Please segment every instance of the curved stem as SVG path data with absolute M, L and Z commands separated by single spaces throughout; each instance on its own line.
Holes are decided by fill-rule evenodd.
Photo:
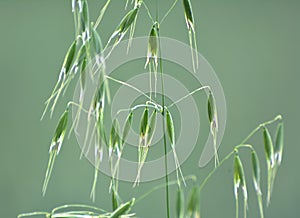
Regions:
M 201 191 L 207 182 L 218 169 L 222 166 L 224 162 L 230 158 L 232 154 L 233 155 L 235 153 L 234 150 L 232 151 L 221 161 L 220 161 L 219 165 L 216 166 L 208 175 L 200 185 L 199 188 L 200 192 Z
M 165 187 L 165 184 L 160 184 L 162 185 L 159 185 L 153 188 L 141 196 L 136 200 L 136 203 L 140 202 L 142 200 L 155 191 Z M 196 176 L 192 175 L 191 175 L 184 177 L 185 181 L 191 180 L 196 181 Z M 178 183 L 178 181 L 177 180 L 173 180 L 168 183 L 168 186 L 177 185 Z
M 113 81 L 126 86 L 136 91 L 144 96 L 151 101 L 151 98 L 146 94 L 137 88 L 132 85 L 122 81 L 114 78 L 107 75 L 105 75 L 106 78 Z
M 272 124 L 273 123 L 277 121 L 282 119 L 282 117 L 283 116 L 279 115 L 277 116 L 273 119 L 269 121 L 267 121 L 259 125 L 240 143 L 243 144 L 249 140 L 257 131 L 259 131 L 260 128 L 266 125 Z
M 207 89 L 211 90 L 210 89 L 210 87 L 208 86 L 205 86 L 198 88 L 195 90 L 191 92 L 185 96 L 184 96 L 176 101 L 169 105 L 168 108 L 169 108 L 177 104 L 183 100 L 199 91 Z
M 169 9 L 164 16 L 161 21 L 160 24 L 162 24 L 165 19 L 174 8 L 176 5 L 178 1 L 179 0 L 175 0 L 171 7 Z

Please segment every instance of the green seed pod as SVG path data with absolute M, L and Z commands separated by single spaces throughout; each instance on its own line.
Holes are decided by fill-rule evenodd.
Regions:
M 86 70 L 87 60 L 85 57 L 82 61 L 81 65 L 80 76 L 80 84 L 81 90 L 84 90 L 85 89 L 86 77 Z
M 63 63 L 61 71 L 61 75 L 59 76 L 66 76 L 69 71 L 71 67 L 72 62 L 73 62 L 76 51 L 76 49 L 77 41 L 75 40 L 71 45 L 68 50 Z
M 274 150 L 272 140 L 269 132 L 267 128 L 265 127 L 263 127 L 263 135 L 265 148 L 265 152 L 267 163 L 270 165 L 271 169 L 274 165 Z
M 92 39 L 94 48 L 97 54 L 100 54 L 102 51 L 102 42 L 100 36 L 97 31 L 93 28 L 92 29 Z
M 211 124 L 214 120 L 216 112 L 215 109 L 215 101 L 211 91 L 209 91 L 208 104 L 208 115 L 209 121 Z
M 256 152 L 253 150 L 251 155 L 252 159 L 252 165 L 253 179 L 254 185 L 257 193 L 261 193 L 260 184 L 260 168 L 259 159 Z
M 158 52 L 159 48 L 158 43 L 159 45 L 158 36 L 157 30 L 158 26 L 157 21 L 152 27 L 151 29 L 149 38 L 148 43 L 148 49 L 147 60 L 145 66 L 149 65 L 150 59 L 154 59 L 155 64 L 157 67 L 158 63 Z
M 117 120 L 118 119 L 115 119 L 112 124 L 111 129 L 109 143 L 109 156 L 111 156 L 112 152 L 116 152 L 119 157 L 120 153 L 120 144 L 119 129 L 119 124 Z
M 149 146 L 151 143 L 154 133 L 156 125 L 157 116 L 157 112 L 158 111 L 154 110 L 151 115 L 150 118 L 149 127 L 148 125 L 147 140 L 147 145 Z
M 131 128 L 133 114 L 134 113 L 130 112 L 125 122 L 125 124 L 123 130 L 122 140 L 122 144 L 123 146 L 125 142 Z
M 148 108 L 145 108 L 144 112 L 143 113 L 140 125 L 140 137 L 144 137 L 146 134 L 148 130 L 148 116 L 149 112 Z
M 197 187 L 193 187 L 193 188 L 190 193 L 187 209 L 188 215 L 188 217 L 200 217 L 199 205 L 200 205 L 199 193 L 199 189 Z
M 86 47 L 84 43 L 79 49 L 76 56 L 74 63 L 74 65 L 78 65 L 79 63 L 83 61 L 84 58 L 86 58 Z
M 114 188 L 112 190 L 112 206 L 114 212 L 119 206 L 118 195 Z
M 89 28 L 90 20 L 88 4 L 87 0 L 84 0 L 83 4 L 82 13 L 82 18 L 83 30 L 88 32 L 90 30 L 88 30 Z
M 169 111 L 167 109 L 166 111 L 166 123 L 167 131 L 171 144 L 172 147 L 174 147 L 175 143 L 175 132 L 173 120 L 171 115 Z
M 63 142 L 66 131 L 68 119 L 69 111 L 69 109 L 67 108 L 60 118 L 59 122 L 56 128 L 54 135 L 52 139 L 51 145 L 49 150 L 49 154 L 50 153 L 55 150 L 57 151 L 57 155 L 59 153 L 62 143 Z
M 240 186 L 241 181 L 239 171 L 239 158 L 237 153 L 236 152 L 234 159 L 234 191 L 236 201 L 238 198 L 238 189 Z
M 184 218 L 184 194 L 182 189 L 178 189 L 177 192 L 177 197 L 176 208 L 176 212 L 177 218 Z
M 128 213 L 131 209 L 135 202 L 135 198 L 134 198 L 130 201 L 120 205 L 111 215 L 110 218 L 118 218 L 122 215 L 124 215 Z
M 275 156 L 275 160 L 280 166 L 282 159 L 283 148 L 284 140 L 284 130 L 283 123 L 279 123 L 281 124 L 278 124 L 276 135 L 275 147 L 275 151 L 274 151 L 275 153 L 274 158 Z
M 188 30 L 190 30 L 194 31 L 194 19 L 191 5 L 190 0 L 183 0 L 184 9 L 185 13 L 185 17 Z
M 116 38 L 115 44 L 119 43 L 122 39 L 128 30 L 129 28 L 132 24 L 137 16 L 139 8 L 140 7 L 136 7 L 128 12 L 121 21 L 120 23 L 114 32 L 111 36 L 109 40 L 109 42 L 115 38 Z

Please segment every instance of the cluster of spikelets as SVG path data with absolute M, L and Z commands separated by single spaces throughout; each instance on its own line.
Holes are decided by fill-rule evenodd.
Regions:
M 254 187 L 256 192 L 259 209 L 260 217 L 264 217 L 263 209 L 262 196 L 262 192 L 260 184 L 261 178 L 260 162 L 257 153 L 252 145 L 248 144 L 241 144 L 236 146 L 234 150 L 234 194 L 236 201 L 236 217 L 240 216 L 239 215 L 238 209 L 239 205 L 238 199 L 239 199 L 238 191 L 240 187 L 242 190 L 244 201 L 244 217 L 246 217 L 248 195 L 246 181 L 243 165 L 237 149 L 244 147 L 250 149 L 251 153 L 252 169 L 252 174 Z M 284 132 L 283 128 L 283 124 L 281 116 L 277 116 L 273 121 L 279 120 L 280 122 L 277 127 L 277 130 L 275 136 L 275 147 L 273 144 L 272 138 L 266 126 L 269 122 L 259 125 L 256 131 L 262 128 L 265 153 L 265 155 L 267 166 L 267 195 L 266 200 L 268 205 L 270 204 L 271 194 L 272 192 L 276 174 L 282 160 L 283 146 L 283 136 Z
M 80 104 L 76 105 L 81 108 L 85 89 L 86 73 L 89 72 L 92 76 L 99 72 L 99 88 L 96 90 L 95 95 L 88 111 L 88 120 L 94 119 L 95 125 L 92 132 L 96 132 L 96 137 L 95 156 L 96 164 L 98 167 L 102 159 L 104 146 L 103 143 L 107 145 L 111 164 L 113 166 L 112 154 L 116 154 L 118 161 L 112 168 L 113 177 L 117 172 L 118 165 L 123 149 L 125 143 L 125 139 L 131 127 L 131 122 L 133 115 L 133 109 L 130 113 L 124 128 L 122 138 L 117 118 L 114 120 L 108 140 L 104 129 L 104 117 L 105 103 L 110 101 L 108 82 L 108 78 L 105 73 L 105 60 L 129 31 L 129 39 L 132 39 L 134 32 L 138 14 L 143 4 L 151 17 L 147 6 L 143 1 L 139 0 L 132 1 L 133 7 L 123 18 L 112 34 L 104 49 L 99 35 L 96 30 L 101 21 L 110 2 L 109 0 L 105 3 L 95 24 L 90 20 L 88 4 L 87 0 L 72 0 L 72 11 L 74 15 L 75 31 L 75 38 L 67 52 L 56 84 L 50 97 L 46 102 L 46 106 L 42 116 L 43 118 L 51 104 L 51 117 L 59 98 L 67 89 L 70 83 L 75 77 L 78 72 L 80 75 Z M 179 174 L 183 177 L 175 149 L 174 123 L 171 114 L 166 108 L 155 103 L 150 94 L 150 101 L 146 101 L 145 110 L 141 121 L 140 136 L 138 150 L 138 169 L 136 183 L 134 184 L 139 184 L 141 170 L 146 159 L 148 151 L 154 132 L 156 123 L 157 109 L 165 117 L 167 125 L 167 129 L 173 153 L 179 182 Z M 50 156 L 43 187 L 43 194 L 45 194 L 55 159 L 59 152 L 66 133 L 69 113 L 69 107 L 73 102 L 69 102 L 66 110 L 61 117 L 52 140 L 49 152 Z M 157 80 L 159 45 L 158 35 L 159 27 L 158 21 L 153 21 L 149 36 L 147 60 L 145 66 L 149 66 L 150 74 L 154 72 L 155 80 Z M 186 0 L 184 0 L 185 17 L 189 33 L 195 33 L 194 29 L 194 24 L 190 2 Z M 90 144 L 88 140 L 90 126 L 88 125 L 85 144 L 82 154 L 90 150 Z M 78 110 L 77 114 L 70 130 L 72 130 L 77 127 L 81 109 Z M 94 181 L 91 196 L 95 198 L 95 188 L 98 172 L 97 166 L 96 168 Z M 153 111 L 148 124 L 148 111 L 152 103 L 157 106 Z M 103 52 L 110 46 L 111 50 L 106 57 L 102 56 Z M 96 59 L 96 66 L 90 66 L 89 64 L 94 56 Z M 111 185 L 111 189 L 115 188 Z M 175 1 L 173 7 L 177 1 Z
M 113 212 L 108 212 L 98 208 L 82 205 L 67 205 L 54 209 L 51 213 L 41 212 L 20 215 L 19 217 L 35 215 L 44 215 L 49 218 L 60 217 L 85 217 L 89 218 L 96 217 L 131 217 L 135 214 L 129 214 L 135 203 L 134 198 L 130 201 L 123 203 L 118 193 L 118 181 L 119 165 L 129 132 L 132 127 L 132 121 L 136 110 L 141 108 L 145 109 L 140 119 L 140 127 L 138 143 L 138 167 L 136 180 L 134 186 L 139 184 L 143 166 L 147 158 L 155 131 L 158 114 L 162 116 L 165 128 L 164 133 L 168 138 L 175 162 L 178 190 L 176 208 L 176 218 L 200 218 L 200 207 L 199 196 L 201 190 L 211 176 L 229 156 L 234 155 L 234 192 L 236 200 L 236 214 L 238 218 L 238 189 L 242 189 L 244 200 L 244 215 L 246 218 L 247 202 L 247 188 L 243 165 L 237 150 L 246 147 L 251 149 L 253 172 L 253 180 L 260 210 L 260 216 L 263 217 L 262 194 L 260 186 L 260 170 L 259 159 L 253 147 L 245 143 L 258 129 L 263 128 L 268 173 L 267 204 L 269 204 L 276 173 L 282 159 L 283 141 L 283 124 L 279 124 L 276 136 L 275 149 L 266 125 L 282 119 L 280 117 L 260 125 L 240 145 L 236 146 L 232 152 L 221 161 L 219 161 L 217 150 L 218 119 L 215 99 L 212 92 L 208 86 L 201 87 L 175 102 L 168 108 L 164 104 L 164 100 L 161 106 L 152 97 L 152 89 L 149 96 L 143 93 L 147 98 L 146 103 L 129 108 L 129 113 L 122 129 L 116 117 L 113 121 L 109 135 L 105 132 L 104 113 L 106 103 L 110 103 L 110 96 L 108 80 L 112 80 L 119 83 L 138 90 L 131 85 L 106 75 L 105 61 L 129 31 L 129 38 L 128 49 L 130 49 L 131 42 L 134 34 L 137 18 L 141 8 L 145 9 L 153 23 L 149 35 L 147 57 L 145 65 L 149 69 L 150 75 L 149 80 L 151 88 L 152 73 L 155 81 L 155 94 L 158 70 L 162 73 L 162 61 L 160 57 L 159 31 L 160 25 L 179 0 L 175 1 L 161 21 L 154 20 L 146 4 L 141 0 L 132 0 L 132 7 L 122 19 L 108 40 L 107 44 L 103 47 L 100 37 L 96 29 L 100 24 L 111 0 L 107 0 L 101 10 L 98 18 L 95 23 L 91 22 L 87 0 L 72 0 L 72 11 L 74 15 L 75 31 L 75 38 L 67 52 L 56 84 L 51 95 L 47 101 L 43 117 L 50 107 L 51 116 L 60 97 L 67 89 L 72 80 L 79 74 L 80 80 L 80 103 L 69 102 L 66 109 L 60 118 L 52 139 L 49 151 L 50 155 L 42 191 L 45 195 L 56 157 L 59 153 L 67 131 L 70 104 L 78 106 L 78 110 L 69 132 L 77 128 L 81 111 L 86 111 L 88 118 L 88 124 L 84 146 L 82 150 L 82 156 L 89 151 L 92 142 L 89 138 L 91 132 L 95 139 L 95 168 L 94 179 L 91 193 L 91 197 L 95 200 L 96 186 L 99 169 L 102 160 L 104 149 L 107 149 L 112 176 L 109 189 L 112 195 L 112 206 Z M 175 147 L 176 143 L 174 120 L 170 111 L 171 106 L 198 91 L 208 89 L 208 117 L 210 124 L 210 131 L 212 135 L 215 155 L 215 168 L 206 178 L 200 186 L 195 186 L 191 192 L 186 206 L 184 202 L 184 192 L 181 184 L 186 184 L 180 166 Z M 190 0 L 182 0 L 189 39 L 193 69 L 196 71 L 198 64 L 198 55 L 194 19 Z M 96 80 L 99 85 L 87 110 L 82 109 L 87 75 Z M 95 65 L 91 65 L 92 59 L 96 59 Z M 108 54 L 104 57 L 104 50 Z M 130 4 L 127 0 L 126 7 Z M 94 78 L 95 74 L 100 76 Z M 168 186 L 172 183 L 164 185 Z

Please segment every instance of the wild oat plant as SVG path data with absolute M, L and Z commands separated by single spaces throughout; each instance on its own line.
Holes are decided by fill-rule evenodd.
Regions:
M 204 180 L 197 183 L 195 176 L 184 176 L 176 153 L 174 118 L 165 103 L 163 73 L 163 61 L 161 57 L 160 34 L 161 24 L 177 4 L 178 0 L 173 3 L 162 19 L 152 17 L 145 1 L 139 0 L 127 0 L 125 8 L 128 11 L 115 29 L 105 46 L 102 45 L 101 38 L 97 31 L 111 1 L 107 0 L 104 4 L 96 21 L 91 22 L 87 0 L 72 0 L 71 4 L 75 27 L 75 37 L 66 54 L 59 75 L 58 80 L 48 100 L 42 118 L 50 110 L 51 117 L 59 99 L 67 89 L 72 80 L 78 78 L 80 82 L 80 102 L 76 103 L 71 101 L 67 104 L 66 109 L 61 116 L 51 142 L 49 151 L 50 155 L 43 186 L 42 193 L 45 195 L 54 165 L 55 160 L 59 153 L 69 127 L 71 132 L 79 126 L 79 117 L 82 112 L 87 114 L 88 124 L 85 144 L 82 150 L 82 156 L 89 150 L 91 144 L 95 144 L 95 174 L 90 198 L 95 199 L 98 168 L 102 160 L 104 150 L 108 152 L 111 169 L 111 181 L 109 187 L 112 198 L 112 211 L 108 211 L 88 205 L 66 205 L 55 208 L 50 212 L 37 212 L 21 214 L 17 217 L 24 217 L 40 215 L 50 218 L 63 217 L 81 218 L 104 217 L 110 218 L 123 217 L 143 217 L 143 214 L 135 214 L 132 209 L 137 201 L 141 200 L 155 190 L 162 188 L 166 188 L 166 216 L 170 218 L 169 193 L 169 186 L 174 185 L 178 186 L 176 206 L 176 217 L 181 218 L 200 217 L 200 193 L 211 177 L 222 165 L 226 161 L 233 157 L 233 189 L 236 202 L 236 217 L 239 218 L 239 191 L 243 197 L 243 217 L 247 216 L 248 186 L 243 162 L 239 154 L 240 149 L 247 149 L 252 163 L 252 175 L 253 183 L 256 193 L 260 217 L 264 217 L 261 183 L 261 170 L 258 155 L 254 146 L 248 143 L 249 139 L 258 131 L 262 131 L 262 137 L 264 144 L 267 169 L 267 188 L 266 193 L 267 205 L 269 204 L 277 171 L 282 161 L 283 147 L 283 121 L 280 115 L 269 121 L 262 123 L 257 127 L 239 144 L 234 147 L 232 151 L 220 161 L 218 157 L 216 145 L 218 126 L 218 117 L 214 95 L 209 86 L 200 87 L 188 95 L 203 90 L 208 90 L 207 114 L 211 133 L 213 137 L 215 157 L 215 167 Z M 132 121 L 138 109 L 142 109 L 143 113 L 140 119 L 138 147 L 138 170 L 134 186 L 139 185 L 141 172 L 145 163 L 156 127 L 158 113 L 163 117 L 163 144 L 166 158 L 168 146 L 171 148 L 175 162 L 177 181 L 170 181 L 167 172 L 165 176 L 165 184 L 154 188 L 142 196 L 136 201 L 134 197 L 127 201 L 123 201 L 119 195 L 117 178 L 120 160 L 126 144 L 126 139 L 133 124 Z M 139 13 L 146 13 L 154 24 L 149 27 L 150 31 L 148 45 L 147 57 L 145 61 L 145 67 L 150 71 L 149 82 L 151 88 L 151 78 L 154 79 L 155 91 L 151 90 L 149 96 L 131 85 L 112 77 L 106 75 L 106 69 L 105 62 L 113 50 L 128 33 L 129 37 L 128 49 L 129 51 L 137 22 Z M 143 94 L 147 99 L 144 104 L 136 105 L 128 109 L 128 116 L 122 129 L 119 124 L 118 119 L 114 119 L 109 133 L 104 129 L 107 125 L 104 120 L 104 114 L 107 104 L 110 104 L 110 94 L 109 81 L 113 81 L 129 87 Z M 182 18 L 185 19 L 191 51 L 191 56 L 194 72 L 198 67 L 198 62 L 195 21 L 190 0 L 182 0 Z M 87 73 L 95 76 L 99 71 L 99 87 L 95 91 L 94 96 L 90 103 L 90 108 L 84 109 L 83 104 Z M 196 185 L 191 189 L 189 196 L 183 196 L 187 180 L 194 180 Z M 71 105 L 79 107 L 73 122 L 70 126 L 69 113 Z M 157 79 L 161 80 L 162 96 L 160 104 L 156 98 Z M 276 134 L 273 140 L 267 126 L 276 122 L 278 123 Z M 93 132 L 96 139 L 94 143 L 90 143 L 89 132 Z M 95 64 L 91 66 L 91 60 L 96 58 Z M 113 161 L 113 155 L 117 156 L 117 161 Z M 166 173 L 168 167 L 165 159 L 165 166 Z M 170 105 L 172 106 L 181 100 Z M 103 55 L 105 50 L 107 55 Z

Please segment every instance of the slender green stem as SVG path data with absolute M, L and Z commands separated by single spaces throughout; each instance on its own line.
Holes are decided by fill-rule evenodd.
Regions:
M 165 19 L 174 8 L 176 5 L 178 1 L 179 0 L 175 0 L 171 7 L 169 9 L 165 14 L 160 23 L 161 25 Z
M 151 100 L 150 96 L 149 96 L 134 86 L 125 82 L 122 81 L 114 78 L 107 75 L 105 75 L 106 78 L 113 81 L 126 86 L 136 91 L 144 96 L 151 101 Z
M 277 116 L 273 119 L 269 121 L 267 121 L 261 124 L 254 129 L 241 143 L 242 144 L 243 144 L 249 140 L 256 132 L 260 130 L 260 128 L 266 125 L 272 124 L 273 123 L 277 121 L 282 119 L 282 117 L 283 116 L 279 115 Z
M 68 205 L 64 205 L 54 208 L 51 213 L 53 214 L 60 210 L 70 208 L 80 208 L 91 209 L 97 211 L 104 212 L 108 212 L 100 208 L 88 205 L 76 204 L 70 204 Z
M 33 216 L 44 215 L 46 216 L 50 214 L 47 212 L 33 212 L 31 213 L 25 213 L 18 215 L 18 218 L 25 217 Z
M 170 218 L 170 212 L 169 197 L 169 193 L 168 180 L 169 182 L 168 173 L 168 169 L 167 146 L 166 138 L 165 125 L 166 127 L 165 119 L 162 119 L 163 131 L 163 135 L 164 151 L 164 155 L 165 175 L 165 179 L 166 197 L 166 201 L 167 211 L 166 209 L 167 214 L 167 218 Z M 163 63 L 161 55 L 161 45 L 160 34 L 159 29 L 157 30 L 159 42 L 159 58 L 160 72 L 161 80 L 162 98 L 162 113 L 164 117 L 165 111 L 165 101 L 164 88 L 163 69 Z M 157 10 L 157 15 L 158 13 L 158 8 Z
M 162 185 L 159 185 L 153 188 L 141 196 L 136 200 L 136 203 L 140 202 L 142 200 L 155 191 L 161 189 L 161 188 L 165 188 L 165 184 L 160 184 Z M 195 175 L 190 175 L 188 176 L 184 177 L 185 181 L 191 180 L 196 181 L 196 179 L 197 179 Z M 177 185 L 178 185 L 178 181 L 177 180 L 173 180 L 168 183 L 168 186 Z
M 148 16 L 152 22 L 153 24 L 154 22 L 154 20 L 147 5 L 144 1 L 142 2 L 147 12 Z
M 186 95 L 174 102 L 170 105 L 167 107 L 169 108 L 177 104 L 183 100 L 194 94 L 199 91 L 207 89 L 211 90 L 210 89 L 210 87 L 208 86 L 204 86 L 200 87 Z
M 203 181 L 199 187 L 200 192 L 206 184 L 207 182 L 214 174 L 223 164 L 223 163 L 231 157 L 231 156 L 236 152 L 232 151 L 221 161 L 220 161 L 219 165 L 216 166 L 207 176 Z

